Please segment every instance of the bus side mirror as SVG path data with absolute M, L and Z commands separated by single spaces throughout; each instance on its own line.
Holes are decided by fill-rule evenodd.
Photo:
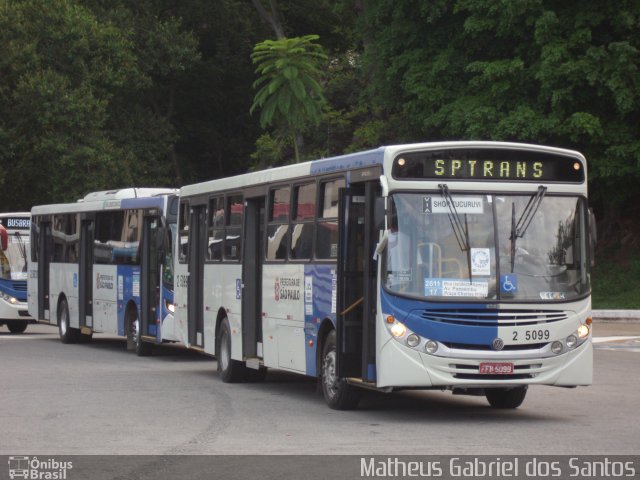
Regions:
M 595 264 L 595 248 L 597 244 L 597 228 L 595 216 L 592 209 L 590 207 L 588 210 L 589 234 L 589 236 L 591 251 L 590 250 L 591 264 L 592 268 Z
M 2 251 L 6 251 L 8 247 L 8 234 L 5 228 L 3 228 L 5 227 L 0 225 L 0 240 Z
M 385 229 L 385 219 L 386 213 L 385 202 L 385 198 L 381 197 L 376 197 L 374 205 L 374 224 L 376 230 L 381 230 Z

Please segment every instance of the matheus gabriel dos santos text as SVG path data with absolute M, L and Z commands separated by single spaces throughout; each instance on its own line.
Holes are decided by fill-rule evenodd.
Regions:
M 408 461 L 393 457 L 383 460 L 373 457 L 360 459 L 360 477 L 417 477 L 504 478 L 551 478 L 555 477 L 598 478 L 636 477 L 636 467 L 634 461 L 624 461 L 612 460 L 606 457 L 598 457 L 584 458 L 567 456 L 561 459 L 540 459 L 532 457 L 522 458 L 517 457 L 505 458 L 496 457 L 492 459 L 468 457 L 451 457 L 446 460 L 422 461 Z

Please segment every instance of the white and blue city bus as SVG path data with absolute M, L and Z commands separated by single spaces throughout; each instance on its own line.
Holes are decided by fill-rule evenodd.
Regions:
M 173 273 L 172 244 L 175 238 L 178 200 L 174 189 L 145 188 L 130 188 L 118 190 L 90 193 L 76 203 L 37 206 L 32 208 L 31 241 L 28 286 L 28 301 L 30 314 L 44 323 L 58 325 L 60 337 L 64 343 L 85 342 L 90 340 L 95 331 L 127 337 L 127 346 L 139 355 L 149 355 L 154 343 L 176 340 L 173 323 Z
M 0 224 L 4 230 L 2 234 L 2 246 L 0 253 L 0 325 L 6 325 L 11 333 L 21 333 L 25 331 L 28 324 L 34 321 L 28 312 L 27 303 L 27 253 L 29 246 L 30 212 L 16 212 L 14 213 L 0 213 Z
M 587 204 L 586 160 L 579 152 L 543 146 L 490 142 L 446 142 L 388 146 L 369 151 L 260 171 L 181 188 L 175 260 L 176 288 L 176 322 L 185 344 L 217 357 L 222 380 L 228 382 L 261 379 L 268 367 L 319 378 L 328 406 L 338 409 L 356 408 L 362 388 L 388 392 L 405 389 L 440 389 L 462 394 L 484 395 L 494 408 L 517 408 L 522 402 L 530 384 L 576 387 L 592 383 L 590 292 L 591 221 Z

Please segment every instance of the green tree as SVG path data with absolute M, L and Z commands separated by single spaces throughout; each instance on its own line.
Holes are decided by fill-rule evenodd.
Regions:
M 2 0 L 0 4 L 0 96 L 0 164 L 3 172 L 11 172 L 2 181 L 0 197 L 13 208 L 29 208 L 33 202 L 73 200 L 88 190 L 110 182 L 126 183 L 130 181 L 129 158 L 117 145 L 113 144 L 104 128 L 108 118 L 107 108 L 115 90 L 124 86 L 134 72 L 134 58 L 131 39 L 111 24 L 100 24 L 88 10 L 68 0 L 14 2 Z
M 357 128 L 385 142 L 455 139 L 482 139 L 526 141 L 574 148 L 584 153 L 589 161 L 593 199 L 600 215 L 615 225 L 628 204 L 638 201 L 636 185 L 640 178 L 640 3 L 632 1 L 610 3 L 593 0 L 566 3 L 547 0 L 458 0 L 414 1 L 369 0 L 361 12 L 359 27 L 365 50 L 362 73 L 368 87 L 361 101 L 369 105 L 373 115 Z
M 251 59 L 257 65 L 256 72 L 261 76 L 254 82 L 254 88 L 261 87 L 256 94 L 250 112 L 260 107 L 260 125 L 264 128 L 273 124 L 285 128 L 294 148 L 296 162 L 300 161 L 299 142 L 298 136 L 303 132 L 305 127 L 311 124 L 316 125 L 320 122 L 323 108 L 326 102 L 320 82 L 322 75 L 322 66 L 327 62 L 327 56 L 320 45 L 313 42 L 320 38 L 316 35 L 308 35 L 303 37 L 289 38 L 278 40 L 267 40 L 256 45 Z
M 178 19 L 167 12 L 163 18 L 150 7 L 153 2 L 111 3 L 108 10 L 92 0 L 12 1 L 0 0 L 0 114 L 0 171 L 12 173 L 0 179 L 0 194 L 4 208 L 30 208 L 33 204 L 76 200 L 88 191 L 134 185 L 175 184 L 176 174 L 171 162 L 171 152 L 177 138 L 172 120 L 179 77 L 197 60 L 196 42 L 190 34 L 184 32 Z

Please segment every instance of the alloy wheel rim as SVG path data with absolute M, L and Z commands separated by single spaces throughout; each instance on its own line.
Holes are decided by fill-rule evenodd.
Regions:
M 325 391 L 328 393 L 331 398 L 335 396 L 337 391 L 336 363 L 336 354 L 335 350 L 331 350 L 325 357 L 323 367 L 323 383 L 325 387 Z
M 227 336 L 226 332 L 224 332 L 221 339 L 221 353 L 220 358 L 221 368 L 223 371 L 226 370 L 229 364 L 229 351 L 227 343 Z
M 66 335 L 67 329 L 68 316 L 66 310 L 63 310 L 61 317 L 61 319 L 60 328 L 63 336 Z

